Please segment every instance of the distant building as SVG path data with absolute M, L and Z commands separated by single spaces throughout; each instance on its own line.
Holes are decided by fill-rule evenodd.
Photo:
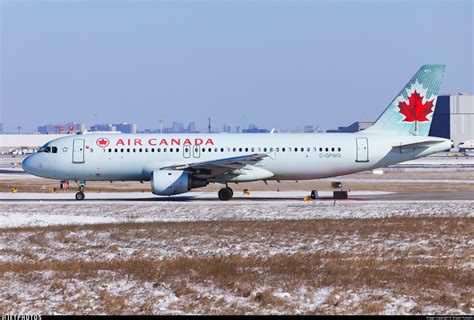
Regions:
M 338 127 L 338 129 L 327 130 L 326 132 L 331 133 L 343 132 L 347 133 L 351 133 L 358 132 L 362 130 L 366 129 L 371 126 L 374 122 L 370 122 L 364 121 L 366 122 L 361 121 L 357 121 L 346 127 Z
M 41 134 L 59 134 L 64 131 L 64 126 L 60 125 L 53 125 L 50 124 L 46 125 L 38 126 L 38 132 Z
M 243 129 L 242 132 L 245 133 L 268 133 L 269 131 L 268 129 L 260 128 L 259 128 L 254 124 L 250 124 L 248 128 L 249 129 Z
M 224 124 L 223 127 L 223 132 L 228 133 L 232 132 L 231 131 L 231 124 Z
M 183 133 L 184 131 L 184 127 L 183 123 L 177 122 L 173 122 L 172 125 L 172 132 L 177 133 Z
M 69 123 L 65 124 L 64 128 L 67 134 L 68 133 L 70 134 L 75 133 L 84 132 L 86 131 L 86 127 L 85 124 L 76 123 L 72 122 L 73 123 Z
M 189 133 L 195 133 L 196 131 L 196 126 L 195 122 L 191 122 L 188 124 L 187 131 Z
M 137 125 L 135 124 L 130 124 L 126 122 L 123 122 L 119 124 L 114 124 L 116 131 L 119 131 L 123 133 L 137 133 Z
M 115 125 L 109 124 L 96 124 L 90 127 L 90 131 L 94 132 L 99 131 L 117 131 L 117 129 Z
M 315 132 L 314 127 L 311 125 L 305 125 L 304 128 L 304 132 L 307 133 L 311 133 Z
M 3 123 L 0 123 L 0 134 L 3 134 Z
M 429 135 L 453 140 L 456 145 L 461 142 L 474 139 L 474 96 L 464 93 L 460 93 L 456 95 L 442 95 L 438 96 L 435 111 L 433 117 L 433 122 L 430 129 Z
M 54 139 L 67 136 L 68 135 L 44 134 L 2 134 L 0 137 L 0 154 L 24 155 L 32 153 L 38 150 L 40 146 Z

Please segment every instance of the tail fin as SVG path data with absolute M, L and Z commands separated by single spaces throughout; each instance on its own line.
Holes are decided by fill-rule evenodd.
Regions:
M 401 91 L 393 100 L 372 126 L 364 131 L 370 133 L 389 133 L 405 135 L 427 136 L 429 132 L 440 86 L 445 66 L 443 65 L 424 65 L 418 71 Z

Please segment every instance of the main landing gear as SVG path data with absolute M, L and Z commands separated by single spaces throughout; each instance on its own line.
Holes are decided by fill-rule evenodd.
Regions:
M 219 199 L 223 201 L 227 201 L 231 199 L 233 196 L 233 190 L 230 188 L 226 186 L 226 187 L 219 190 L 218 195 Z
M 78 183 L 79 190 L 76 194 L 75 196 L 76 200 L 84 200 L 85 196 L 84 191 L 86 182 L 84 181 L 76 181 L 77 185 Z

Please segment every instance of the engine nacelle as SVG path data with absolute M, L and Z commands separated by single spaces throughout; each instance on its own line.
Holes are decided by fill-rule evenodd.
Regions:
M 185 193 L 194 188 L 202 187 L 208 184 L 206 180 L 193 178 L 192 175 L 187 172 L 178 170 L 157 170 L 152 172 L 151 181 L 152 193 L 156 195 L 173 195 L 178 194 Z

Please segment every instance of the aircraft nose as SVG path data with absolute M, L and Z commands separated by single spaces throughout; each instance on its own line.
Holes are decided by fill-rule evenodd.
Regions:
M 33 172 L 35 168 L 34 161 L 35 163 L 34 156 L 35 155 L 29 155 L 29 156 L 25 158 L 22 162 L 22 167 L 24 171 L 28 173 L 33 174 Z

